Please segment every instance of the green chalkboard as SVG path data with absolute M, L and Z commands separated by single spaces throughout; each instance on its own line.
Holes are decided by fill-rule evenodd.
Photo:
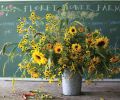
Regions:
M 37 14 L 41 16 L 43 16 L 48 12 L 57 13 L 57 11 L 56 9 L 66 3 L 68 3 L 69 10 L 73 12 L 69 14 L 71 15 L 69 16 L 76 16 L 74 13 L 76 12 L 77 15 L 79 15 L 79 17 L 76 17 L 79 19 L 92 30 L 96 28 L 101 30 L 103 34 L 107 35 L 111 40 L 110 39 L 111 45 L 111 47 L 117 47 L 119 50 L 120 46 L 120 2 L 118 1 L 76 1 L 34 1 L 16 1 L 11 2 L 0 2 L 0 49 L 2 49 L 3 44 L 6 42 L 17 42 L 19 41 L 21 37 L 18 34 L 16 30 L 17 20 L 19 17 L 28 16 L 32 10 L 36 11 Z M 7 77 L 12 77 L 15 72 L 17 69 L 17 65 L 20 60 L 20 57 L 16 57 L 18 58 L 15 58 L 14 62 L 8 63 L 5 72 L 6 72 L 5 75 Z M 3 65 L 6 60 L 6 57 L 0 56 L 0 77 L 2 77 L 2 73 Z M 20 74 L 20 72 L 18 75 L 19 78 Z

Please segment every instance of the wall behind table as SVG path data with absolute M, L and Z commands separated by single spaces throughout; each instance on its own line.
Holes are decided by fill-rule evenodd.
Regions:
M 56 9 L 62 5 L 63 4 L 68 3 L 69 7 L 69 10 L 73 11 L 71 15 L 73 16 L 74 15 L 74 11 L 78 13 L 76 14 L 80 16 L 83 18 L 84 18 L 84 23 L 93 30 L 96 28 L 100 29 L 102 32 L 104 34 L 111 38 L 112 48 L 116 44 L 117 49 L 118 48 L 120 48 L 120 2 L 118 1 L 95 1 L 68 1 L 70 2 L 60 1 L 56 2 L 50 1 L 27 1 L 29 2 L 21 1 L 12 2 L 0 2 L 0 49 L 1 49 L 4 43 L 7 42 L 17 42 L 20 40 L 20 36 L 17 34 L 16 30 L 17 20 L 19 17 L 28 16 L 32 10 L 35 10 L 38 15 L 43 16 L 48 12 L 55 13 L 57 13 Z M 11 63 L 7 64 L 6 73 L 6 77 L 12 77 L 14 72 L 17 70 L 17 64 L 19 63 L 20 59 L 18 58 L 16 58 L 14 62 L 15 63 Z M 0 77 L 2 77 L 2 73 L 3 63 L 5 62 L 6 58 L 1 56 L 0 57 Z M 19 78 L 20 74 L 20 72 L 18 76 Z M 120 76 L 117 77 L 120 78 Z M 83 22 L 83 19 L 82 20 Z

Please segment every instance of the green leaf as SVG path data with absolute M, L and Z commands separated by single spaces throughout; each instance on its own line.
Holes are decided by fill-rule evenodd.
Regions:
M 15 51 L 17 48 L 17 46 L 13 48 L 9 54 L 9 59 L 13 62 L 15 55 L 16 57 Z
M 7 59 L 3 66 L 3 78 L 5 75 L 5 70 L 7 65 L 9 61 L 9 59 Z
M 6 50 L 10 47 L 14 45 L 18 45 L 18 43 L 14 43 L 8 42 L 4 44 L 0 52 L 0 55 L 5 55 L 6 54 Z
M 72 23 L 76 23 L 82 26 L 85 26 L 83 24 L 78 21 L 75 21 Z

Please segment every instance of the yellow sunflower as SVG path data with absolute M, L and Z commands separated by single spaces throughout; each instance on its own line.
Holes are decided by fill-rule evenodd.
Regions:
M 58 60 L 58 64 L 63 65 L 63 64 L 67 64 L 69 60 L 67 57 L 62 57 Z
M 72 34 L 72 36 L 76 34 L 77 32 L 76 27 L 75 26 L 71 26 L 69 29 L 69 31 L 68 31 L 71 36 Z
M 78 58 L 78 54 L 76 53 L 71 53 L 70 56 L 70 58 L 74 60 Z
M 99 57 L 95 57 L 92 59 L 92 63 L 95 64 L 99 64 L 101 61 Z
M 34 10 L 33 12 L 32 10 L 31 15 L 31 16 L 35 16 L 36 15 Z
M 39 72 L 33 72 L 35 73 L 31 73 L 31 77 L 34 78 L 39 78 Z
M 44 73 L 46 79 L 47 78 L 51 76 L 51 72 L 48 70 L 47 69 Z
M 80 33 L 85 32 L 85 28 L 82 26 L 81 25 L 78 29 L 78 30 Z
M 93 40 L 90 38 L 86 38 L 85 40 L 87 44 L 92 44 Z
M 47 63 L 47 59 L 45 58 L 44 54 L 43 54 L 38 51 L 34 51 L 32 55 L 32 57 L 35 63 L 36 63 L 40 65 L 42 64 L 46 64 Z
M 80 52 L 81 50 L 81 45 L 76 43 L 74 44 L 72 44 L 72 51 L 75 52 Z
M 92 64 L 88 67 L 88 73 L 90 74 L 94 72 L 95 70 L 95 66 L 96 65 Z
M 49 20 L 53 18 L 53 15 L 51 13 L 47 13 L 46 16 L 46 20 Z
M 29 28 L 30 29 L 32 29 L 34 27 L 30 25 Z
M 34 45 L 32 45 L 32 47 L 34 50 L 38 50 L 39 48 L 40 47 L 36 44 Z
M 116 68 L 112 68 L 111 71 L 112 74 L 116 74 L 120 73 L 120 68 L 114 67 Z
M 47 47 L 48 50 L 53 48 L 53 47 L 51 43 L 48 43 L 46 47 Z
M 46 36 L 44 35 L 42 36 L 41 37 L 41 41 L 45 41 L 46 40 Z
M 60 54 L 62 52 L 63 48 L 62 44 L 60 43 L 56 43 L 54 46 L 54 52 Z
M 106 37 L 100 37 L 102 38 L 97 38 L 95 42 L 95 44 L 97 48 L 101 47 L 105 48 L 108 47 L 109 39 Z

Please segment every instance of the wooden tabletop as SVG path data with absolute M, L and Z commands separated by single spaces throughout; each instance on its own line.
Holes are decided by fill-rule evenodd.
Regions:
M 66 96 L 62 95 L 62 88 L 61 86 L 57 86 L 57 82 L 55 82 L 51 84 L 50 84 L 47 82 L 39 82 L 23 81 L 16 81 L 15 84 L 14 88 L 16 90 L 14 91 L 15 93 L 12 92 L 12 82 L 10 81 L 0 81 L 0 100 L 23 100 L 22 96 L 23 94 L 28 92 L 32 90 L 39 90 L 43 92 L 46 92 L 54 96 L 56 98 L 53 100 L 120 100 L 120 81 L 118 82 L 114 81 L 116 82 L 95 82 L 89 85 L 88 85 L 83 82 L 82 87 L 82 94 L 79 96 Z

